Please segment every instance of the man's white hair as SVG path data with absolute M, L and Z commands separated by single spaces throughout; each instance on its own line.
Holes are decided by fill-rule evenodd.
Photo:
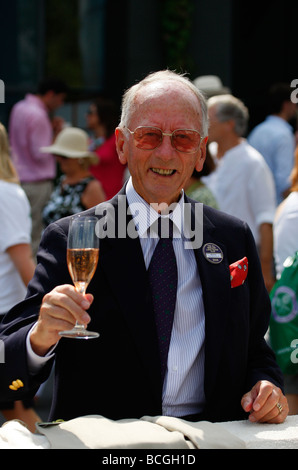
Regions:
M 127 127 L 134 109 L 135 100 L 138 93 L 141 89 L 149 84 L 162 81 L 167 82 L 172 81 L 181 83 L 192 91 L 199 103 L 201 114 L 201 130 L 200 128 L 201 137 L 206 137 L 208 134 L 208 118 L 207 105 L 205 97 L 189 79 L 184 75 L 168 70 L 164 70 L 151 73 L 138 83 L 129 88 L 123 95 L 121 110 L 121 118 L 119 127 Z

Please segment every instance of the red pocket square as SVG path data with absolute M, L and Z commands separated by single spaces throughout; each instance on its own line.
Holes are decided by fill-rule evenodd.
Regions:
M 243 284 L 247 276 L 248 270 L 248 262 L 247 257 L 245 257 L 238 261 L 237 261 L 229 266 L 230 270 L 231 287 L 233 288 L 239 286 Z

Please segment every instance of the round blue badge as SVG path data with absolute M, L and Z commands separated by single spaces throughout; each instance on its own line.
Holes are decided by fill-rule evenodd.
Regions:
M 223 259 L 223 253 L 221 249 L 215 244 L 211 243 L 206 243 L 202 248 L 204 256 L 209 262 L 215 264 L 219 264 Z

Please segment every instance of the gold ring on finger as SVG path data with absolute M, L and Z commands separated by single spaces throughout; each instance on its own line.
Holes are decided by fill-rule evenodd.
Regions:
M 276 405 L 279 411 L 279 413 L 281 413 L 283 409 L 282 405 L 278 402 Z

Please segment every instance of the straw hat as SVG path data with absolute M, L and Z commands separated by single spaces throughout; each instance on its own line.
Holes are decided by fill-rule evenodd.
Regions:
M 51 146 L 43 147 L 39 150 L 44 153 L 49 153 L 66 157 L 71 158 L 85 158 L 89 157 L 93 164 L 98 163 L 98 158 L 96 154 L 92 152 L 90 152 L 88 148 L 89 144 L 89 138 L 87 133 L 83 130 L 79 128 L 71 127 L 67 127 L 60 132 L 57 137 L 55 141 Z
M 212 75 L 206 75 L 204 76 L 200 76 L 196 78 L 193 82 L 193 84 L 209 98 L 209 97 L 217 95 L 226 94 L 230 94 L 231 92 L 229 88 L 228 87 L 224 87 L 221 80 L 218 76 Z

